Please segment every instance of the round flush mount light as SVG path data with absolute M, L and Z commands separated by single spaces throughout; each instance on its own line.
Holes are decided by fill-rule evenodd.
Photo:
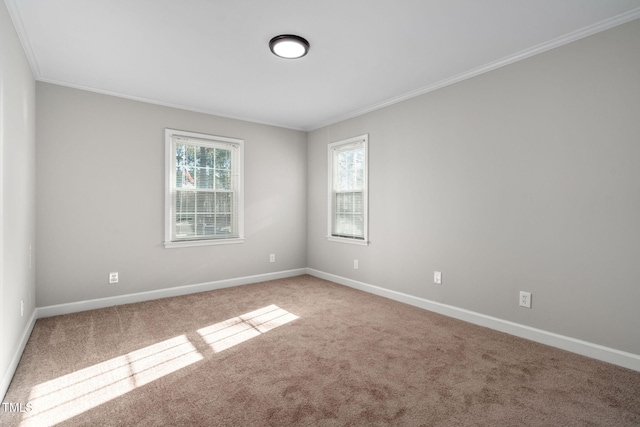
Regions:
M 309 45 L 308 41 L 301 37 L 296 35 L 290 35 L 286 34 L 277 36 L 271 39 L 269 43 L 270 50 L 277 56 L 288 59 L 294 59 L 303 57 L 309 52 Z

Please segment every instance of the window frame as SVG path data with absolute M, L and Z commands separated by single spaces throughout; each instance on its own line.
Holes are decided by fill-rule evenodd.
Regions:
M 174 248 L 244 243 L 244 140 L 239 139 L 165 128 L 165 233 L 164 244 L 165 248 Z M 232 160 L 232 175 L 235 175 L 237 184 L 233 190 L 236 194 L 236 212 L 231 212 L 237 216 L 237 234 L 228 238 L 222 237 L 200 238 L 190 240 L 174 239 L 173 232 L 173 215 L 175 208 L 173 200 L 173 194 L 176 190 L 176 175 L 175 158 L 176 142 L 179 137 L 192 143 L 200 140 L 205 147 L 221 148 L 230 144 L 236 147 L 236 158 Z
M 327 239 L 330 241 L 358 245 L 365 246 L 369 245 L 368 219 L 369 215 L 368 208 L 368 178 L 369 172 L 368 159 L 369 155 L 368 142 L 368 134 L 365 134 L 338 141 L 328 144 L 328 222 Z M 362 212 L 363 218 L 363 238 L 341 236 L 333 234 L 336 216 L 335 199 L 336 167 L 335 163 L 336 153 L 349 147 L 361 144 L 364 150 L 363 169 L 363 184 L 362 188 L 363 200 Z

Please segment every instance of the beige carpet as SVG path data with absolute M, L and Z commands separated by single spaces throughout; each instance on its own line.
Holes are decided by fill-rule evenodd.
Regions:
M 308 276 L 299 277 L 38 320 L 4 401 L 22 404 L 23 412 L 0 412 L 2 426 L 23 425 L 154 426 L 171 425 L 231 426 L 279 426 L 298 425 L 321 426 L 640 426 L 640 372 L 632 371 L 466 323 Z

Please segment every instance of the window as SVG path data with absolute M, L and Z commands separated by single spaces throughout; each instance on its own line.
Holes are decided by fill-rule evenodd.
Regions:
M 368 134 L 329 144 L 328 148 L 329 180 L 329 216 L 328 220 L 329 228 L 329 240 L 366 245 L 368 244 L 368 197 L 367 190 L 368 182 L 367 163 Z
M 241 243 L 243 239 L 243 140 L 165 129 L 166 151 L 165 244 L 167 248 L 228 243 Z

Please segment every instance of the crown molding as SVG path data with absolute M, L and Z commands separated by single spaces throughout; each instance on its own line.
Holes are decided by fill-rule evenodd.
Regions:
M 54 79 L 39 77 L 35 77 L 38 82 L 44 83 L 95 93 L 148 104 L 198 113 L 234 120 L 242 121 L 250 123 L 299 131 L 307 132 L 307 129 L 279 123 L 265 121 L 261 121 L 241 116 L 236 116 L 216 111 L 191 107 L 180 104 L 160 101 L 155 99 L 129 95 L 113 91 L 95 88 L 90 86 L 80 85 Z
M 611 18 L 607 19 L 538 45 L 434 83 L 366 107 L 306 126 L 296 127 L 279 123 L 273 123 L 257 121 L 250 118 L 228 115 L 215 111 L 200 109 L 117 93 L 94 88 L 71 84 L 44 77 L 41 72 L 25 29 L 15 0 L 5 0 L 5 3 L 35 79 L 39 81 L 118 97 L 163 106 L 266 125 L 308 132 L 346 120 L 360 116 L 445 87 L 502 67 L 581 39 L 640 18 L 640 7 L 631 10 Z
M 369 106 L 310 126 L 306 131 L 311 131 L 362 115 L 445 87 L 488 72 L 559 47 L 640 18 L 640 7 L 629 11 L 554 39 L 537 45 L 500 59 L 423 87 Z
M 16 5 L 16 0 L 5 0 L 5 4 L 9 13 L 12 22 L 19 39 L 35 80 L 37 80 L 41 74 L 29 39 L 27 36 L 18 7 Z

